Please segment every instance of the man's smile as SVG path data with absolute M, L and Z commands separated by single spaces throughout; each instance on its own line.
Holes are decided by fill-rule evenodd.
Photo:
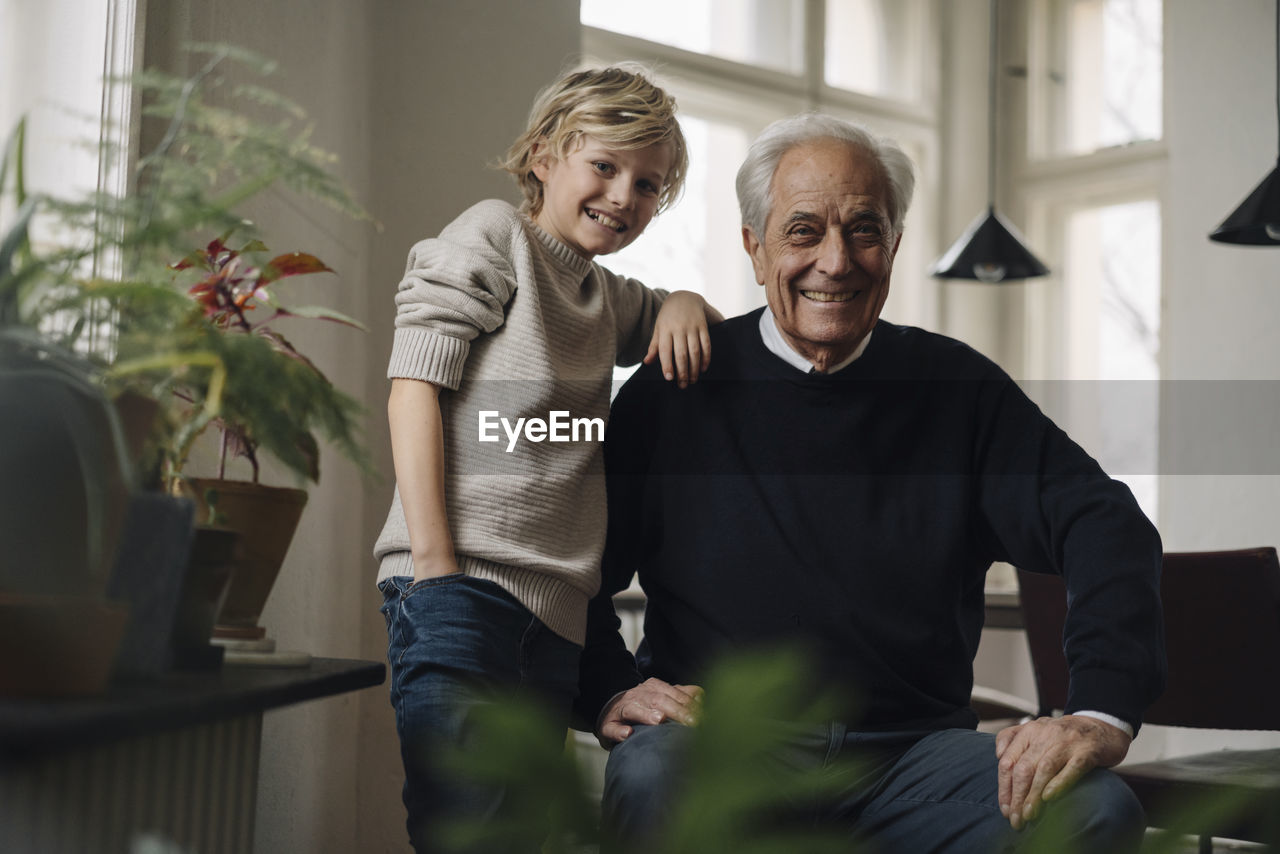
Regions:
M 619 233 L 621 233 L 627 230 L 627 224 L 612 218 L 602 212 L 592 208 L 584 208 L 585 212 L 589 218 L 606 227 Z
M 858 296 L 862 290 L 839 292 L 834 293 L 808 290 L 800 290 L 799 293 L 807 299 L 817 302 L 846 302 Z

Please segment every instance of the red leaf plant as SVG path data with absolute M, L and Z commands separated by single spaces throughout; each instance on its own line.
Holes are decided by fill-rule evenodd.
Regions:
M 329 320 L 363 330 L 362 325 L 341 313 L 316 306 L 288 309 L 278 302 L 270 286 L 283 278 L 334 271 L 314 255 L 298 252 L 279 255 L 257 267 L 248 254 L 269 251 L 259 240 L 253 240 L 238 249 L 227 247 L 225 234 L 170 267 L 176 271 L 198 269 L 207 274 L 188 289 L 188 294 L 202 307 L 205 318 L 215 327 L 227 333 L 257 336 L 268 341 L 274 350 L 304 366 L 328 386 L 329 382 L 316 366 L 296 349 L 292 343 L 270 325 L 279 318 L 297 317 Z M 254 482 L 258 481 L 259 467 L 256 452 L 258 441 L 250 435 L 246 426 L 218 417 L 216 423 L 220 432 L 219 478 L 224 478 L 227 456 L 244 456 L 252 465 Z M 300 431 L 294 438 L 294 447 L 305 459 L 309 476 L 314 480 L 318 475 L 318 448 L 308 431 Z M 249 314 L 260 310 L 262 315 L 251 321 Z

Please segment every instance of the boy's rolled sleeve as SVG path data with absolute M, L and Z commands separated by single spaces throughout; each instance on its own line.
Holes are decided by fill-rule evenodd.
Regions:
M 502 202 L 483 202 L 466 211 L 436 238 L 421 241 L 410 250 L 404 276 L 397 289 L 394 339 L 387 377 L 419 379 L 453 389 L 458 387 L 472 340 L 503 325 L 505 308 L 515 291 L 515 277 L 510 264 L 511 247 L 522 228 L 517 212 Z
M 402 327 L 395 330 L 392 351 L 387 374 L 388 378 L 406 378 L 426 381 L 455 391 L 460 384 L 464 365 L 470 348 L 470 341 L 415 327 Z

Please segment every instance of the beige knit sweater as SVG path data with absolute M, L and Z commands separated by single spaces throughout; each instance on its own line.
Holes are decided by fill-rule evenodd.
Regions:
M 397 315 L 388 376 L 429 381 L 450 390 L 440 395 L 444 427 L 446 505 L 459 568 L 466 574 L 491 579 L 511 593 L 556 633 L 576 643 L 583 643 L 587 600 L 597 591 L 605 535 L 605 488 L 599 428 L 608 417 L 612 364 L 632 365 L 644 356 L 665 291 L 654 291 L 581 258 L 507 203 L 491 199 L 471 207 L 435 237 L 413 246 L 396 298 Z M 397 489 L 374 552 L 380 563 L 379 580 L 413 573 L 408 532 Z

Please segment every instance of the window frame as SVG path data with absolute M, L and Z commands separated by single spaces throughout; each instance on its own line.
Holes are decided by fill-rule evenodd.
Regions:
M 825 0 L 804 0 L 803 70 L 797 74 L 702 54 L 584 24 L 580 26 L 583 64 L 637 59 L 653 68 L 679 91 L 680 106 L 683 113 L 745 128 L 752 136 L 774 119 L 808 110 L 820 110 L 838 117 L 867 124 L 878 133 L 895 138 L 915 161 L 917 185 L 907 220 L 904 245 L 895 263 L 896 275 L 884 315 L 895 321 L 937 329 L 942 312 L 939 283 L 927 274 L 938 249 L 942 118 L 940 114 L 941 40 L 939 0 L 921 0 L 923 33 L 918 51 L 919 97 L 911 102 L 829 86 L 825 80 Z

